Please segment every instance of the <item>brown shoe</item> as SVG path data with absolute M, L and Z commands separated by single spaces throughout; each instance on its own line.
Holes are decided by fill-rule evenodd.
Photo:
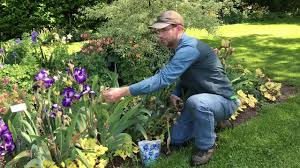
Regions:
M 212 157 L 214 152 L 216 149 L 216 144 L 214 144 L 210 149 L 206 150 L 199 150 L 199 149 L 195 152 L 193 153 L 192 158 L 192 166 L 202 165 L 208 163 Z

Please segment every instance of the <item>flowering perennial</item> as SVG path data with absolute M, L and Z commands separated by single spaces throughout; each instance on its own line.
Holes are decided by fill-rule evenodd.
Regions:
M 4 156 L 6 153 L 10 153 L 13 152 L 15 147 L 14 142 L 12 137 L 12 133 L 9 131 L 8 127 L 4 122 L 2 118 L 0 116 L 0 156 Z

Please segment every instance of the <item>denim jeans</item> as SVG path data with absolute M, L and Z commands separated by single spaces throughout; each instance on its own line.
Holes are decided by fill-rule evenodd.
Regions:
M 198 149 L 205 150 L 209 149 L 214 145 L 216 138 L 215 127 L 217 122 L 226 119 L 230 118 L 231 114 L 236 111 L 239 105 L 239 100 L 233 100 L 227 99 L 219 95 L 205 93 L 193 95 L 188 98 L 185 104 L 180 116 L 172 127 L 171 130 L 171 144 L 181 144 L 190 139 L 195 137 L 195 143 Z

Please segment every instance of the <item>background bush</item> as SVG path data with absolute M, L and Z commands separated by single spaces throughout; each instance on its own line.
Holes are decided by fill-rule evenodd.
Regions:
M 38 1 L 32 0 L 23 1 L 19 0 L 12 0 L 8 1 L 1 1 L 0 6 L 0 41 L 6 40 L 12 38 L 19 37 L 25 32 L 30 32 L 34 27 L 37 31 L 45 27 L 51 28 L 55 27 L 64 29 L 68 32 L 72 31 L 76 29 L 85 28 L 85 29 L 92 28 L 97 24 L 101 22 L 105 18 L 100 18 L 96 20 L 90 21 L 83 18 L 80 11 L 83 8 L 87 6 L 91 6 L 100 1 L 94 0 L 78 0 L 74 1 L 60 0 L 42 0 Z M 112 0 L 100 0 L 104 3 L 108 3 Z
M 222 5 L 212 0 L 192 1 L 179 1 L 167 0 L 163 1 L 157 0 L 147 1 L 129 0 L 119 0 L 110 4 L 100 3 L 91 8 L 87 8 L 84 12 L 86 17 L 89 19 L 107 18 L 107 22 L 98 28 L 98 38 L 111 37 L 114 39 L 114 46 L 107 59 L 110 60 L 109 64 L 112 65 L 112 64 L 116 65 L 119 76 L 119 80 L 122 84 L 133 83 L 152 75 L 169 59 L 169 52 L 157 44 L 157 39 L 152 35 L 154 35 L 148 28 L 149 25 L 154 22 L 157 16 L 163 11 L 172 9 L 178 11 L 185 19 L 185 27 L 196 27 L 205 29 L 212 33 L 219 24 L 219 22 L 217 14 Z

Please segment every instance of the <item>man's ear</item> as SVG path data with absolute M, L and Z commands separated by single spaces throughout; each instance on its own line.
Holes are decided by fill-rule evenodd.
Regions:
M 184 29 L 182 25 L 176 25 L 177 32 L 178 31 L 183 31 Z

